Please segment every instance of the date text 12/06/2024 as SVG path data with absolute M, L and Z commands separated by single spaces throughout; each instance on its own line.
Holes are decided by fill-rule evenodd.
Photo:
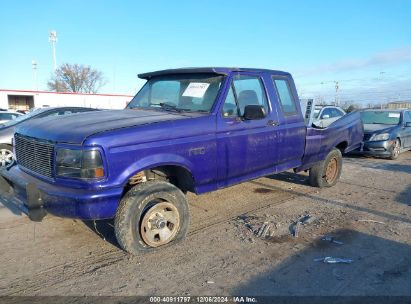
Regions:
M 149 303 L 225 303 L 229 302 L 234 303 L 258 303 L 258 299 L 254 297 L 232 296 L 234 297 L 220 296 L 222 297 L 216 296 L 198 296 L 194 297 L 188 296 L 179 296 L 163 297 L 165 296 L 159 297 L 154 296 L 149 298 Z

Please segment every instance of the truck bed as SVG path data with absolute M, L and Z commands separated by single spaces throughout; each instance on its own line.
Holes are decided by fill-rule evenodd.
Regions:
M 329 152 L 335 147 L 339 148 L 344 154 L 357 148 L 361 145 L 363 138 L 363 128 L 359 112 L 353 112 L 344 116 L 330 125 L 329 127 L 323 129 L 311 127 L 307 127 L 305 151 L 302 162 L 302 164 L 299 168 L 295 168 L 297 172 L 309 169 L 315 163 L 324 159 Z

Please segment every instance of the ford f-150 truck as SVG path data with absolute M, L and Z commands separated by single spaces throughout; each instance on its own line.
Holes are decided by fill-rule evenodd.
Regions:
M 52 117 L 36 120 L 17 129 L 14 137 L 16 164 L 1 173 L 0 183 L 2 195 L 8 195 L 33 221 L 41 221 L 46 214 L 65 217 L 93 220 L 114 218 L 115 234 L 121 247 L 132 254 L 142 253 L 175 243 L 184 238 L 188 230 L 190 215 L 185 193 L 189 191 L 201 194 L 267 175 L 291 169 L 297 172 L 309 169 L 309 183 L 314 186 L 323 187 L 333 186 L 341 176 L 342 154 L 360 146 L 363 136 L 362 124 L 358 113 L 349 114 L 324 129 L 306 127 L 293 80 L 289 73 L 271 70 L 232 68 L 188 68 L 159 71 L 138 75 L 147 82 L 124 110 L 114 110 L 75 114 L 65 117 Z

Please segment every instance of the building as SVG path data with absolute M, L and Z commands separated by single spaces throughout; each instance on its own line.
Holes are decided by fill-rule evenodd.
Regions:
M 80 93 L 58 92 L 40 91 L 18 90 L 0 90 L 0 109 L 27 110 L 34 108 L 48 107 L 65 106 L 71 106 L 88 107 L 104 109 L 123 109 L 134 96 L 128 95 L 104 94 L 90 94 Z
M 411 109 L 411 101 L 395 101 L 397 102 L 392 102 L 388 103 L 387 108 L 390 109 L 405 109 L 403 108 Z

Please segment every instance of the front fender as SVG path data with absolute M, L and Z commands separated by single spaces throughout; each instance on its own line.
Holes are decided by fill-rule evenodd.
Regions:
M 158 154 L 150 155 L 140 159 L 133 163 L 128 166 L 117 178 L 115 182 L 117 184 L 126 185 L 129 179 L 137 173 L 144 170 L 156 167 L 168 165 L 173 165 L 182 167 L 189 171 L 193 176 L 195 180 L 195 176 L 193 174 L 193 165 L 191 161 L 179 155 L 173 154 L 160 153 Z

